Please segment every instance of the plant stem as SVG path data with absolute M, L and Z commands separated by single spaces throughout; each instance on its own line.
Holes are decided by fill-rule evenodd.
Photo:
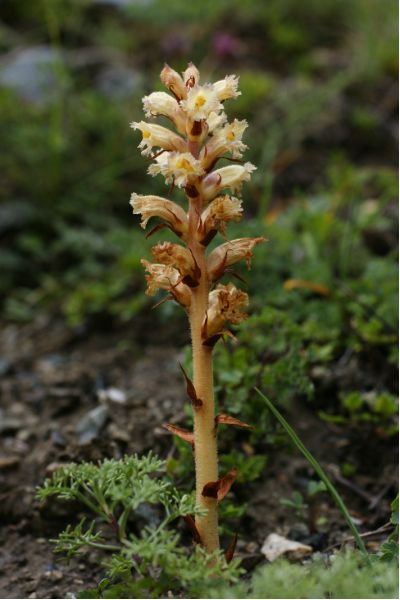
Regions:
M 201 273 L 199 285 L 192 289 L 192 299 L 189 316 L 192 344 L 193 374 L 193 382 L 197 396 L 202 401 L 203 405 L 194 409 L 194 431 L 195 453 L 196 487 L 196 502 L 198 506 L 207 509 L 207 514 L 203 516 L 196 516 L 196 526 L 204 546 L 210 553 L 219 548 L 217 499 L 202 496 L 202 492 L 205 485 L 210 482 L 218 480 L 218 460 L 215 421 L 213 378 L 212 347 L 203 345 L 202 332 L 202 326 L 208 306 L 208 297 L 210 286 L 207 274 L 205 255 L 205 248 L 195 239 L 202 207 L 202 200 L 199 195 L 196 199 L 190 199 L 189 218 L 189 247 L 193 254 Z

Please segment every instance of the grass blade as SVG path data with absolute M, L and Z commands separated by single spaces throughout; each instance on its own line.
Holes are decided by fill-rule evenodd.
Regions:
M 294 444 L 306 458 L 325 485 L 327 489 L 330 493 L 341 512 L 349 527 L 360 550 L 367 558 L 369 563 L 369 556 L 364 543 L 340 495 L 318 462 L 304 445 L 296 433 L 282 415 L 267 397 L 257 388 L 255 388 L 256 392 L 261 396 L 266 403 L 269 409 L 277 419 L 285 430 Z

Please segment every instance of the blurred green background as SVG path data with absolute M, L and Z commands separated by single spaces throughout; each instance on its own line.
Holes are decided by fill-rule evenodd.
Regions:
M 158 75 L 165 61 L 181 71 L 191 59 L 209 81 L 231 73 L 240 74 L 242 95 L 227 106 L 228 114 L 249 120 L 247 159 L 259 168 L 244 190 L 246 221 L 230 228 L 230 235 L 266 235 L 270 242 L 257 250 L 252 273 L 243 272 L 252 301 L 252 316 L 240 332 L 241 347 L 233 349 L 220 346 L 217 357 L 221 368 L 217 385 L 237 400 L 237 410 L 246 421 L 242 403 L 255 382 L 284 403 L 294 395 L 335 399 L 334 410 L 324 418 L 372 421 L 390 432 L 396 405 L 394 397 L 397 338 L 397 85 L 397 3 L 393 0 L 205 0 L 196 3 L 179 0 L 4 0 L 0 1 L 0 142 L 0 265 L 3 320 L 26 324 L 49 312 L 81 331 L 129 322 L 150 311 L 140 261 L 150 246 L 128 204 L 131 192 L 166 194 L 162 179 L 146 176 L 147 163 L 137 149 L 138 137 L 129 127 L 129 122 L 142 118 L 141 97 L 160 86 Z M 168 303 L 152 314 L 153 321 L 177 320 L 177 332 L 184 322 L 180 311 Z

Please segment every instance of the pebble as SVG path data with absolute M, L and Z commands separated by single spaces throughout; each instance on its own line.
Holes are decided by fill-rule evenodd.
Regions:
M 105 405 L 100 405 L 91 410 L 82 417 L 76 426 L 75 430 L 79 437 L 79 443 L 82 445 L 87 444 L 97 437 L 103 428 L 109 415 L 109 408 Z
M 125 404 L 127 400 L 127 395 L 122 389 L 111 387 L 106 389 L 102 389 L 97 392 L 97 395 L 100 402 L 110 401 L 119 404 Z

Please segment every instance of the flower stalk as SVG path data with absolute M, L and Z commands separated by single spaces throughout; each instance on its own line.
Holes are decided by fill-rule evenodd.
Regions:
M 233 469 L 220 478 L 218 469 L 217 428 L 219 423 L 248 427 L 248 425 L 228 415 L 215 415 L 212 349 L 220 338 L 230 334 L 226 323 L 238 324 L 246 318 L 243 308 L 248 304 L 248 295 L 231 284 L 218 283 L 230 267 L 244 259 L 249 267 L 254 246 L 263 241 L 262 237 L 226 241 L 225 233 L 229 221 L 239 221 L 242 215 L 242 205 L 239 196 L 243 182 L 248 182 L 255 167 L 250 163 L 241 164 L 242 153 L 247 147 L 241 140 L 247 125 L 245 120 L 228 123 L 223 102 L 239 95 L 238 78 L 232 75 L 213 84 L 200 84 L 199 70 L 190 63 L 182 76 L 166 64 L 160 76 L 170 93 L 154 92 L 142 100 L 147 118 L 166 116 L 176 131 L 145 121 L 131 124 L 133 128 L 141 131 L 143 138 L 139 144 L 142 154 L 153 159 L 148 172 L 153 176 L 161 174 L 169 186 L 181 188 L 185 191 L 188 205 L 184 208 L 166 198 L 133 194 L 131 200 L 134 214 L 141 214 L 141 225 L 144 229 L 153 216 L 162 220 L 152 231 L 167 227 L 177 235 L 179 243 L 163 242 L 156 245 L 151 252 L 156 263 L 141 260 L 147 272 L 147 295 L 153 295 L 160 289 L 164 290 L 186 310 L 189 319 L 192 345 L 193 381 L 184 373 L 194 412 L 194 433 L 166 424 L 167 429 L 192 444 L 194 450 L 196 478 L 196 504 L 205 510 L 195 520 L 196 538 L 211 553 L 219 548 L 218 523 L 218 504 L 230 489 L 237 472 Z M 218 232 L 224 236 L 225 241 L 211 252 L 206 248 Z M 238 163 L 215 167 L 222 158 L 232 159 Z

